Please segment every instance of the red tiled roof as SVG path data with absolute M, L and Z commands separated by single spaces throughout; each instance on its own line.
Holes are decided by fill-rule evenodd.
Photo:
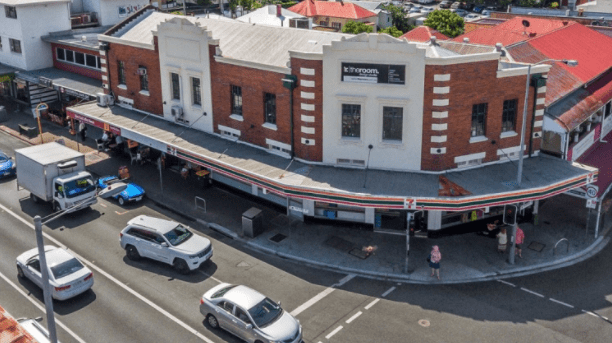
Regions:
M 305 0 L 287 9 L 289 10 L 307 17 L 313 17 L 317 16 L 341 18 L 352 19 L 360 19 L 378 16 L 376 14 L 362 7 L 349 2 L 335 2 L 325 1 Z
M 501 42 L 503 46 L 507 46 L 534 38 L 563 27 L 575 24 L 575 22 L 557 20 L 533 18 L 516 17 L 493 27 L 482 28 L 476 29 L 454 38 L 455 41 L 463 41 L 464 38 L 469 38 L 470 43 L 489 45 L 494 45 Z M 530 25 L 527 29 L 522 25 L 523 20 L 529 21 Z
M 420 26 L 406 33 L 398 38 L 405 38 L 409 41 L 422 42 L 426 42 L 430 41 L 431 37 L 434 36 L 440 40 L 447 40 L 450 38 L 443 34 L 438 31 L 426 26 Z
M 37 342 L 34 338 L 19 325 L 17 321 L 0 306 L 0 342 L 21 343 L 33 343 Z

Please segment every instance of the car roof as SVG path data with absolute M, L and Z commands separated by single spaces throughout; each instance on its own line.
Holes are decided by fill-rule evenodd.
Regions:
M 262 301 L 266 297 L 264 295 L 246 286 L 242 285 L 238 285 L 226 293 L 223 298 L 247 310 L 247 311 Z
M 54 246 L 46 245 L 44 248 L 48 267 L 51 267 L 69 260 L 76 258 L 66 250 Z M 21 256 L 26 260 L 23 262 L 26 262 L 32 258 L 39 256 L 37 247 L 24 252 Z
M 160 233 L 164 234 L 168 232 L 177 227 L 179 223 L 163 219 L 148 216 L 144 215 L 140 215 L 132 219 L 128 222 L 128 225 L 133 225 L 138 226 L 145 227 Z

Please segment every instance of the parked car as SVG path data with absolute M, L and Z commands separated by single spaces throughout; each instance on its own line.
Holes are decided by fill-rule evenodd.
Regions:
M 271 342 L 302 343 L 302 328 L 299 322 L 289 313 L 283 310 L 280 305 L 257 291 L 243 285 L 234 285 L 223 283 L 214 287 L 205 293 L 200 300 L 200 313 L 206 317 L 206 322 L 214 329 L 221 328 L 235 335 L 246 342 Z
M 455 13 L 461 17 L 465 17 L 468 13 L 467 11 L 461 9 L 458 9 L 454 10 Z
M 59 300 L 65 300 L 76 296 L 90 289 L 94 285 L 93 273 L 68 251 L 54 246 L 44 246 L 49 278 L 53 298 Z M 38 249 L 34 248 L 27 251 L 18 256 L 16 261 L 18 276 L 21 278 L 26 278 L 30 280 L 38 286 L 42 288 L 42 277 Z
M 470 13 L 468 14 L 463 18 L 467 21 L 470 21 L 475 20 L 480 18 L 480 15 L 474 13 Z
M 462 2 L 462 6 L 461 4 L 460 9 L 463 9 L 467 11 L 471 11 L 475 6 L 475 4 L 471 3 Z
M 473 7 L 473 12 L 477 13 L 481 13 L 485 8 L 484 6 L 480 5 Z
M 14 176 L 16 173 L 16 166 L 14 162 L 11 157 L 6 154 L 1 150 L 0 151 L 0 178 Z
M 492 11 L 496 11 L 499 9 L 495 6 L 488 6 L 487 5 L 486 10 Z
M 142 200 L 145 194 L 144 189 L 140 186 L 136 184 L 132 183 L 128 183 L 127 187 L 124 191 L 113 197 L 113 198 L 117 200 L 121 206 L 124 206 L 126 202 L 134 202 Z M 109 176 L 100 177 L 97 182 L 97 187 L 100 189 L 104 189 L 114 182 L 118 181 L 120 180 L 118 176 L 113 175 Z
M 485 11 L 484 9 L 481 13 L 481 15 L 484 17 L 489 17 L 490 15 L 490 11 L 485 9 Z
M 189 228 L 177 222 L 152 217 L 141 215 L 130 220 L 127 225 L 120 233 L 120 245 L 126 252 L 127 257 L 132 260 L 138 260 L 143 257 L 159 261 L 171 265 L 179 272 L 185 274 L 198 268 L 212 257 L 213 251 L 212 245 L 209 239 L 192 233 Z
M 410 9 L 409 13 L 421 13 L 421 9 L 419 8 L 414 7 Z
M 424 7 L 421 9 L 421 13 L 425 13 L 427 14 L 433 12 L 435 9 L 432 7 Z
M 439 4 L 439 8 L 443 9 L 447 9 L 451 7 L 452 3 L 451 1 L 445 1 L 447 0 L 443 1 Z
M 459 9 L 461 4 L 462 3 L 457 1 L 452 3 L 450 8 L 453 9 Z

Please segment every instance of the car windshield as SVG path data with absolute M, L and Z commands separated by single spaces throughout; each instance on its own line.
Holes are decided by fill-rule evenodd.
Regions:
M 64 188 L 65 192 L 67 198 L 72 198 L 95 190 L 95 185 L 91 177 L 85 177 L 70 181 L 64 184 Z
M 217 298 L 222 296 L 230 290 L 236 287 L 238 285 L 231 285 L 226 287 L 225 287 L 221 289 L 214 293 L 211 297 L 212 299 Z
M 117 178 L 119 177 L 114 176 L 110 176 L 112 177 L 109 177 L 103 180 L 103 184 L 108 186 L 110 184 L 119 179 Z
M 181 244 L 189 239 L 193 234 L 186 228 L 179 224 L 179 225 L 170 231 L 164 234 L 164 235 L 171 245 L 176 246 Z
M 277 304 L 269 298 L 266 298 L 250 309 L 248 311 L 258 327 L 264 327 L 274 322 L 282 313 L 282 308 Z
M 0 153 L 0 163 L 6 162 L 9 159 L 7 155 L 1 152 Z
M 85 267 L 75 258 L 72 259 L 50 268 L 53 275 L 56 280 L 62 278 L 78 271 Z

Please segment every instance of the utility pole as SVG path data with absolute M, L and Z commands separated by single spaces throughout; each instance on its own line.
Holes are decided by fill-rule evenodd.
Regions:
M 34 217 L 35 231 L 40 265 L 42 277 L 43 294 L 47 321 L 47 328 L 49 332 L 50 343 L 57 343 L 56 323 L 55 322 L 52 298 L 49 280 L 48 270 L 45 252 L 44 249 L 44 244 L 42 232 L 42 222 L 40 216 L 37 215 Z

